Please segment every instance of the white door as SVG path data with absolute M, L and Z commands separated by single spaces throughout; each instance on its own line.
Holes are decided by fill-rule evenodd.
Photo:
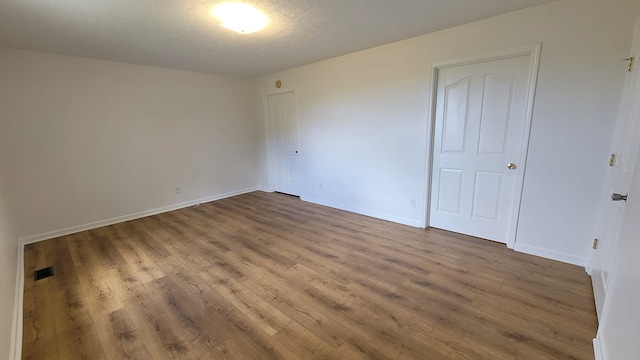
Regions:
M 622 97 L 612 152 L 615 156 L 613 164 L 610 168 L 602 198 L 603 202 L 601 214 L 602 221 L 596 234 L 598 241 L 597 249 L 592 253 L 590 264 L 594 294 L 598 316 L 602 316 L 602 312 L 611 273 L 615 265 L 614 258 L 626 208 L 626 200 L 612 201 L 612 194 L 626 195 L 629 190 L 638 152 L 638 148 L 640 141 L 640 98 L 640 71 L 632 67 L 632 71 L 628 73 Z M 636 60 L 640 55 L 640 31 L 637 31 L 632 55 Z M 626 66 L 621 65 L 621 71 L 626 71 Z
M 623 222 L 618 246 L 615 252 L 614 262 L 608 286 L 606 303 L 599 317 L 599 325 L 597 337 L 594 342 L 596 353 L 596 359 L 638 359 L 640 351 L 638 324 L 640 324 L 640 275 L 640 263 L 637 259 L 640 255 L 640 242 L 637 237 L 640 232 L 640 181 L 640 162 L 637 161 L 629 194 L 629 200 Z M 636 101 L 640 101 L 640 98 L 636 97 Z
M 519 206 L 525 155 L 528 142 L 528 112 L 530 93 L 530 73 L 532 54 L 438 69 L 430 211 L 430 226 L 504 243 L 514 236 Z
M 275 191 L 298 196 L 300 195 L 299 167 L 298 158 L 298 145 L 297 112 L 294 92 L 287 93 L 278 94 L 268 96 L 269 123 L 271 135 L 273 160 L 272 170 L 273 174 Z

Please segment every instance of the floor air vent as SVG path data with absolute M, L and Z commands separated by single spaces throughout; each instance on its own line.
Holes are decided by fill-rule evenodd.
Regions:
M 34 280 L 37 281 L 54 275 L 53 267 L 51 266 L 49 267 L 34 271 Z

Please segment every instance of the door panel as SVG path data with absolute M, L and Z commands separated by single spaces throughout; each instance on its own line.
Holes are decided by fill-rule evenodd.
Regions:
M 286 93 L 268 96 L 269 118 L 269 125 L 271 129 L 272 148 L 274 160 L 273 162 L 275 167 L 274 184 L 275 191 L 293 195 L 300 195 L 300 183 L 298 157 L 298 145 L 297 112 L 294 93 L 290 92 Z
M 440 169 L 439 186 L 440 186 L 439 193 L 443 194 L 447 194 L 447 196 L 441 196 L 438 200 L 438 211 L 444 213 L 460 215 L 460 203 L 463 178 L 463 171 L 454 169 Z
M 627 205 L 625 201 L 612 201 L 610 196 L 614 193 L 627 194 L 630 188 L 640 144 L 640 72 L 636 67 L 628 74 L 623 92 L 612 152 L 617 155 L 614 164 L 610 167 L 602 199 L 601 223 L 596 233 L 599 244 L 598 248 L 592 253 L 589 266 L 591 270 L 592 282 L 598 317 L 601 318 L 612 271 L 615 267 L 614 258 Z M 632 55 L 637 60 L 640 55 L 640 28 L 637 28 Z
M 504 153 L 505 149 L 508 132 L 509 116 L 509 109 L 511 109 L 511 95 L 513 91 L 513 79 L 504 80 L 495 78 L 491 76 L 487 76 L 485 80 L 484 96 L 480 124 L 479 154 Z
M 468 78 L 446 87 L 446 93 L 445 108 L 443 118 L 442 153 L 463 152 L 465 147 L 466 128 L 467 120 L 467 111 L 469 83 Z
M 513 57 L 439 69 L 436 102 L 433 167 L 430 220 L 430 226 L 506 243 L 513 223 L 512 218 L 518 212 L 521 186 L 518 181 L 518 172 L 524 168 L 524 164 L 512 170 L 507 168 L 507 163 L 519 163 L 527 146 L 527 107 L 529 95 L 531 55 Z
M 474 186 L 474 199 L 472 207 L 472 217 L 481 219 L 497 221 L 499 220 L 500 207 L 500 201 L 502 189 L 502 182 L 503 174 L 480 171 L 476 173 L 476 182 Z
M 640 162 L 636 161 L 634 173 L 629 191 L 629 200 L 625 210 L 626 214 L 621 227 L 619 243 L 615 252 L 612 256 L 615 261 L 610 269 L 611 274 L 606 293 L 606 302 L 599 316 L 599 324 L 597 336 L 593 343 L 602 351 L 600 359 L 637 359 L 640 352 L 640 343 L 638 339 L 638 324 L 640 324 L 640 274 L 640 263 L 637 258 L 640 253 L 640 242 L 637 237 L 640 232 L 640 172 Z M 636 101 L 640 101 L 640 98 L 636 97 Z

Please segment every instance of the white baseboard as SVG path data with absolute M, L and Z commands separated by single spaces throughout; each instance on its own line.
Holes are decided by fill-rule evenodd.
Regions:
M 599 336 L 597 336 L 597 337 L 593 339 L 593 344 L 594 350 L 595 360 L 607 360 L 606 351 L 605 353 L 604 345 Z
M 579 266 L 586 267 L 588 263 L 588 258 L 584 257 L 579 257 L 572 254 L 564 253 L 551 250 L 534 246 L 523 244 L 518 244 L 517 241 L 513 249 L 516 251 L 545 258 L 567 263 Z
M 54 238 L 101 227 L 154 215 L 179 209 L 226 198 L 243 194 L 259 190 L 258 186 L 236 191 L 220 194 L 163 207 L 144 211 L 127 215 L 120 216 L 109 219 L 93 222 L 86 224 L 75 226 L 53 231 L 20 238 L 19 242 L 22 244 L 28 244 Z
M 24 244 L 18 242 L 17 270 L 16 268 L 16 282 L 14 298 L 14 306 L 10 352 L 9 360 L 20 360 L 22 356 L 22 346 L 23 324 L 23 303 L 24 281 Z
M 301 195 L 301 200 L 346 211 L 355 213 L 380 219 L 410 226 L 420 228 L 422 224 L 420 220 L 409 219 L 379 212 L 351 206 L 313 198 L 303 197 Z
M 259 186 L 258 189 L 259 191 L 266 192 L 274 192 L 274 190 L 270 188 L 261 186 Z

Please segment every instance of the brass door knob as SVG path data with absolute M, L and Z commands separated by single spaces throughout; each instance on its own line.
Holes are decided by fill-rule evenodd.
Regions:
M 517 167 L 517 165 L 513 163 L 508 163 L 507 166 L 507 168 L 511 170 L 515 170 Z

